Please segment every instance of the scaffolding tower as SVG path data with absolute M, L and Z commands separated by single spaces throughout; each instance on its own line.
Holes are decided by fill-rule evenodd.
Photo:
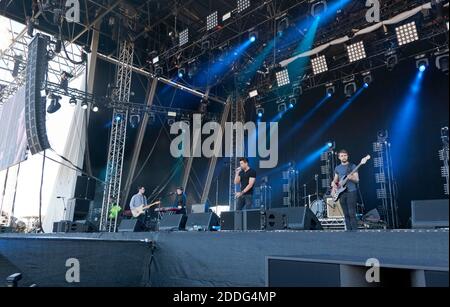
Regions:
M 129 112 L 127 108 L 115 108 L 113 112 L 112 124 L 109 148 L 107 164 L 105 185 L 101 215 L 100 226 L 101 231 L 115 232 L 117 228 L 118 214 L 110 214 L 113 207 L 117 208 L 121 207 L 121 185 L 127 129 L 128 118 Z M 111 94 L 111 99 L 121 104 L 125 104 L 129 102 L 130 97 L 133 63 L 134 51 L 134 44 L 129 41 L 125 40 L 120 43 L 119 56 L 119 60 L 116 73 L 116 81 Z

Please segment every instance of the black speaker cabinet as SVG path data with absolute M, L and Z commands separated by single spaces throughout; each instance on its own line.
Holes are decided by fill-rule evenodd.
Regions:
M 232 211 L 228 212 L 223 212 L 221 213 L 220 222 L 221 230 L 230 231 L 242 231 L 243 229 L 243 215 L 242 211 Z
M 82 199 L 69 199 L 67 204 L 69 213 L 66 219 L 74 221 L 82 220 L 86 220 L 88 216 L 92 202 L 90 200 Z
M 434 200 L 416 201 L 412 201 L 412 217 L 411 222 L 412 228 L 416 229 L 421 228 L 449 228 L 449 199 L 443 200 Z
M 78 176 L 77 178 L 74 198 L 80 199 L 93 200 L 94 200 L 95 195 L 96 181 L 93 179 L 89 177 L 85 176 Z
M 55 222 L 53 225 L 53 233 L 68 233 L 71 227 L 72 221 L 58 221 L 60 222 Z
M 162 231 L 171 231 L 184 230 L 186 225 L 187 217 L 188 216 L 180 214 L 178 215 L 168 215 L 163 217 L 160 222 L 159 226 L 159 230 Z
M 201 213 L 191 214 L 187 216 L 186 229 L 186 230 L 191 231 L 195 230 L 202 231 L 212 231 L 214 226 L 219 226 L 219 218 L 215 213 L 211 212 L 207 213 Z
M 262 224 L 265 230 L 270 231 L 279 230 L 283 230 L 287 228 L 287 220 L 285 215 L 277 211 L 273 210 L 269 210 L 262 212 Z
M 139 231 L 141 226 L 138 220 L 136 219 L 125 219 L 121 221 L 121 222 L 118 229 L 118 232 L 137 232 Z
M 77 221 L 70 224 L 70 227 L 68 232 L 73 233 L 91 233 L 96 231 L 95 226 L 91 223 L 88 221 L 84 220 L 80 221 L 82 220 L 78 221 Z
M 287 228 L 293 230 L 321 230 L 323 229 L 318 219 L 310 209 L 305 207 L 294 207 L 290 208 L 277 208 L 271 210 L 281 213 L 284 217 Z
M 264 230 L 264 228 L 262 216 L 262 211 L 258 209 L 259 210 L 249 210 L 243 211 L 243 229 L 244 231 L 257 230 Z

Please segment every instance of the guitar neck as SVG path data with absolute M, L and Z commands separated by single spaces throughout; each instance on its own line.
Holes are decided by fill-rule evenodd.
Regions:
M 343 180 L 341 185 L 345 185 L 349 180 L 349 176 L 353 175 L 354 174 L 361 168 L 363 164 L 361 162 L 351 173 L 347 175 L 345 179 Z

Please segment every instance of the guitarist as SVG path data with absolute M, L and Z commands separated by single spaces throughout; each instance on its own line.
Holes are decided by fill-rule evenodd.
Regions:
M 138 193 L 134 195 L 131 199 L 130 204 L 130 210 L 131 210 L 147 205 L 147 198 L 145 195 L 145 187 L 139 185 L 138 189 Z M 139 222 L 139 223 L 143 228 L 145 224 L 146 226 L 147 214 L 147 210 L 146 213 L 141 215 L 137 218 Z
M 349 162 L 349 153 L 345 150 L 341 150 L 338 155 L 338 158 L 342 163 L 336 167 L 335 172 L 335 176 L 332 185 L 332 189 L 338 189 L 340 180 L 347 176 L 349 180 L 347 184 L 347 189 L 341 196 L 340 200 L 342 208 L 344 212 L 345 222 L 347 231 L 354 231 L 358 230 L 358 225 L 356 217 L 357 204 L 358 194 L 359 174 L 360 173 L 356 172 L 352 175 L 350 175 L 356 167 L 356 165 Z

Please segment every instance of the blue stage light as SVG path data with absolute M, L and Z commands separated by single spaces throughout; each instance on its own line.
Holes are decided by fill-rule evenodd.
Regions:
M 263 113 L 262 112 L 258 112 L 258 117 L 261 118 L 263 117 Z
M 421 72 L 425 72 L 426 69 L 426 65 L 423 64 L 419 66 L 419 71 Z
M 120 121 L 122 120 L 122 116 L 121 115 L 117 115 L 115 118 L 115 120 L 119 122 Z
M 329 148 L 333 148 L 333 143 L 332 142 L 328 142 L 327 145 Z
M 250 42 L 252 42 L 252 43 L 256 41 L 256 35 L 255 37 L 254 35 L 250 37 Z
M 368 83 L 364 83 L 364 88 L 368 88 L 369 86 L 369 84 Z
M 293 109 L 294 108 L 294 104 L 292 103 L 290 103 L 289 106 L 290 109 Z

